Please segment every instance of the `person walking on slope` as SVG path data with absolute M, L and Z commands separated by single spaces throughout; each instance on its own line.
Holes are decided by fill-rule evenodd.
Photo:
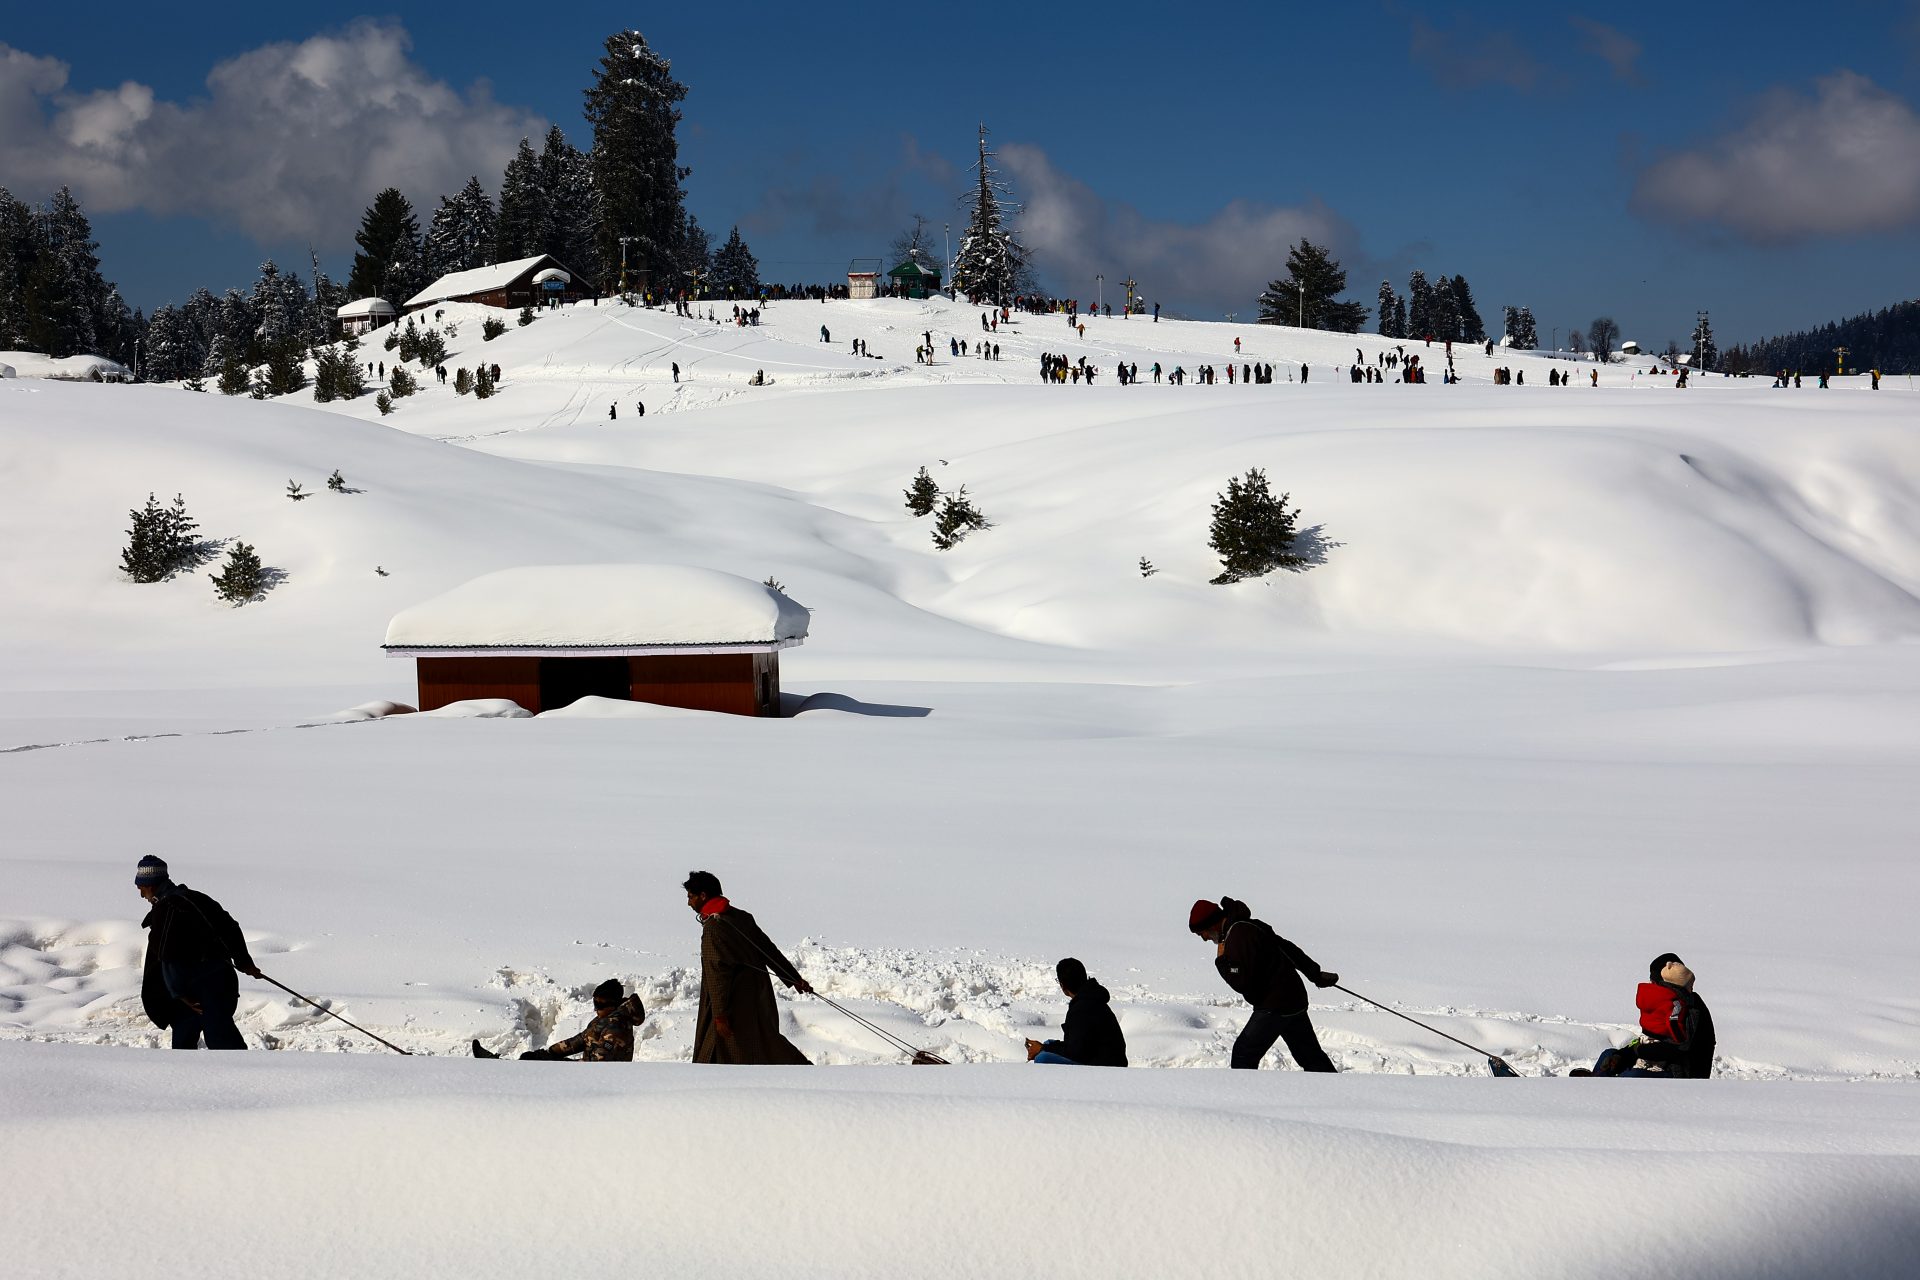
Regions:
M 768 973 L 769 969 L 791 989 L 810 995 L 814 989 L 768 938 L 749 913 L 731 906 L 717 877 L 706 871 L 692 871 L 684 884 L 688 905 L 698 916 L 702 929 L 702 978 L 692 1061 L 698 1063 L 778 1065 L 810 1065 L 809 1060 L 779 1032 L 779 1017 Z
M 1062 990 L 1069 998 L 1068 1010 L 1062 1025 L 1062 1038 L 1043 1042 L 1027 1039 L 1025 1043 L 1029 1061 L 1045 1064 L 1127 1067 L 1124 1035 L 1111 1006 L 1110 992 L 1088 975 L 1083 962 L 1071 957 L 1057 962 L 1056 975 Z
M 1337 1070 L 1320 1045 L 1308 1014 L 1308 996 L 1299 976 L 1303 973 L 1320 988 L 1337 984 L 1340 975 L 1324 971 L 1296 945 L 1276 933 L 1267 923 L 1252 918 L 1249 907 L 1226 896 L 1218 903 L 1198 900 L 1190 910 L 1189 931 L 1216 945 L 1216 967 L 1227 984 L 1253 1005 L 1253 1013 L 1232 1047 L 1230 1066 L 1236 1069 L 1255 1069 L 1276 1040 L 1282 1040 L 1303 1071 L 1331 1073 Z
M 1711 1013 L 1702 998 L 1694 991 L 1695 974 L 1672 952 L 1658 955 L 1649 965 L 1649 980 L 1639 985 L 1635 994 L 1642 1035 L 1621 1048 L 1604 1050 L 1591 1070 L 1577 1069 L 1569 1075 L 1702 1079 L 1711 1077 L 1717 1040 Z
M 583 1062 L 607 1061 L 632 1062 L 634 1049 L 634 1029 L 645 1020 L 645 1009 L 637 994 L 625 995 L 618 979 L 608 979 L 596 987 L 592 994 L 595 1017 L 579 1035 L 550 1044 L 547 1048 L 521 1053 L 520 1060 L 567 1060 L 578 1054 Z M 496 1058 L 475 1039 L 471 1047 L 475 1058 Z
M 238 924 L 212 897 L 172 882 L 166 862 L 149 854 L 138 861 L 135 882 L 138 893 L 152 906 L 141 925 L 150 931 L 140 996 L 147 1016 L 159 1029 L 170 1030 L 172 1049 L 198 1049 L 203 1036 L 209 1050 L 245 1050 L 247 1046 L 234 1021 L 238 995 L 235 971 L 261 978 Z

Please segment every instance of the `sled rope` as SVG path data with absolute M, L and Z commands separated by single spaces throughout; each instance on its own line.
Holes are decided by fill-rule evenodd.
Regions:
M 259 977 L 303 1002 L 342 1022 L 397 1053 L 407 1056 L 414 1056 L 411 1052 L 393 1044 L 328 1008 L 263 973 Z
M 920 1049 L 909 1042 L 815 990 L 811 994 L 882 1039 L 897 1051 L 907 1055 L 914 1065 L 950 1065 L 946 1060 L 928 1051 Z M 734 932 L 765 960 L 774 965 L 779 963 L 733 922 L 727 921 Z M 726 915 L 722 914 L 714 918 L 724 920 Z
M 1495 1073 L 1500 1074 L 1501 1070 L 1511 1071 L 1503 1059 L 1452 1035 L 1334 982 L 1332 987 L 1383 1011 L 1407 1021 L 1423 1029 L 1463 1047 L 1487 1059 L 1490 1065 L 1496 1064 Z

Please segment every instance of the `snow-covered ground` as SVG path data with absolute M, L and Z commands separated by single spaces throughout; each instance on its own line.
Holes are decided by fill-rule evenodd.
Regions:
M 210 1133 L 214 1150 L 346 1117 L 310 1160 L 283 1159 L 281 1192 L 388 1214 L 362 1238 L 408 1252 L 396 1206 L 439 1216 L 450 1244 L 411 1274 L 462 1274 L 468 1208 L 531 1181 L 516 1267 L 588 1245 L 600 1197 L 639 1189 L 644 1233 L 664 1242 L 696 1189 L 736 1173 L 698 1139 L 710 1122 L 753 1135 L 763 1233 L 691 1273 L 875 1274 L 910 1241 L 946 1241 L 918 1271 L 1179 1274 L 1195 1249 L 1291 1204 L 1310 1210 L 1209 1268 L 1235 1274 L 1585 1274 L 1686 1238 L 1678 1274 L 1886 1275 L 1913 1250 L 1917 1092 L 1845 1081 L 1920 1080 L 1920 867 L 1920 459 L 1912 388 L 1771 391 L 1763 380 L 1672 380 L 1612 365 L 1594 386 L 1546 387 L 1548 359 L 1456 350 L 1461 385 L 1440 385 L 1441 350 L 1368 337 L 1195 323 L 1021 317 L 999 330 L 1000 362 L 948 356 L 947 336 L 979 340 L 978 311 L 944 302 L 775 303 L 753 329 L 610 306 L 569 308 L 483 344 L 479 308 L 456 307 L 448 369 L 498 362 L 501 393 L 486 402 L 429 384 L 383 419 L 372 406 L 8 379 L 0 390 L 0 702 L 0 1037 L 142 1046 L 133 861 L 153 851 L 242 920 L 265 970 L 421 1054 L 512 1051 L 576 1030 L 602 977 L 635 983 L 652 1013 L 632 1069 L 309 1060 L 258 1054 L 224 1063 L 36 1044 L 1 1045 L 0 1107 L 32 1149 Z M 413 701 L 411 667 L 379 651 L 390 617 L 480 574 L 517 565 L 678 562 L 778 582 L 812 613 L 809 641 L 781 658 L 791 717 L 765 721 L 597 705 L 521 720 L 339 714 L 372 700 Z M 1661 950 L 1686 957 L 1718 1019 L 1724 1084 L 1343 1080 L 1143 1070 L 1091 1081 L 1010 1065 L 1063 1011 L 1051 963 L 1074 954 L 1114 990 L 1136 1065 L 1220 1067 L 1243 1015 L 1184 926 L 1190 902 L 1240 896 L 1349 984 L 1541 1074 L 1584 1062 L 1631 1028 L 1633 985 Z M 824 992 L 965 1066 L 784 1075 L 688 1069 L 698 937 L 677 885 L 691 867 L 714 869 Z M 181 491 L 208 539 L 244 538 L 284 577 L 258 604 L 221 606 L 200 572 L 137 587 L 116 572 L 127 508 Z M 1208 504 L 1230 476 L 1258 465 L 1298 503 L 1313 566 L 1229 587 L 1209 585 Z M 1314 1014 L 1334 1059 L 1353 1074 L 1484 1075 L 1471 1054 L 1330 991 Z M 377 1049 L 262 984 L 243 982 L 242 1029 L 263 1048 Z M 994 526 L 939 554 L 901 496 L 918 466 L 976 498 Z M 886 1049 L 831 1008 L 782 1000 L 789 1033 L 819 1063 L 882 1064 Z M 1432 383 L 1351 385 L 1344 365 L 1403 345 L 1426 358 Z M 1218 386 L 1116 385 L 1119 359 L 1222 370 Z M 79 1227 L 62 1174 L 33 1184 L 27 1219 Z M 1094 361 L 1096 385 L 1041 386 L 1041 351 Z M 426 1195 L 414 1160 L 460 1167 L 473 1195 Z M 209 1200 L 212 1218 L 264 1243 L 275 1219 Z M 1233 337 L 1279 381 L 1227 386 Z M 362 1244 L 335 1244 L 307 1274 L 359 1272 Z M 836 1266 L 823 1250 L 858 1233 L 871 1250 Z

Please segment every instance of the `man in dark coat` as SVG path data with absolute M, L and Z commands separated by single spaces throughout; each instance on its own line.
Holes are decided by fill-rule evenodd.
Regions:
M 791 989 L 810 994 L 814 989 L 762 931 L 750 914 L 731 905 L 713 873 L 695 870 L 684 883 L 688 904 L 699 917 L 702 928 L 702 981 L 692 1060 L 697 1063 L 776 1065 L 810 1065 L 809 1060 L 780 1033 L 778 1012 L 768 973 L 775 974 Z
M 1268 924 L 1251 918 L 1249 907 L 1226 896 L 1217 904 L 1204 899 L 1193 904 L 1188 922 L 1191 932 L 1216 945 L 1216 968 L 1228 984 L 1253 1005 L 1253 1014 L 1234 1043 L 1230 1065 L 1237 1069 L 1255 1069 L 1276 1040 L 1282 1040 L 1303 1071 L 1332 1072 L 1337 1070 L 1320 1045 L 1307 1012 L 1308 998 L 1300 973 L 1322 988 L 1338 983 L 1339 974 L 1324 971 L 1296 945 L 1277 934 Z
M 1056 964 L 1056 975 L 1063 991 L 1070 999 L 1060 1039 L 1043 1042 L 1026 1040 L 1028 1059 L 1036 1063 L 1123 1067 L 1128 1066 L 1123 1032 L 1110 1005 L 1110 993 L 1088 974 L 1082 961 L 1067 957 Z
M 239 926 L 220 904 L 208 896 L 172 881 L 165 861 L 151 855 L 140 858 L 135 881 L 140 896 L 153 905 L 141 925 L 150 931 L 142 985 L 143 1009 L 158 1028 L 171 1030 L 172 1049 L 197 1049 L 203 1036 L 209 1049 L 247 1049 L 234 1020 L 238 994 L 235 970 L 259 979 L 262 975 L 251 957 Z

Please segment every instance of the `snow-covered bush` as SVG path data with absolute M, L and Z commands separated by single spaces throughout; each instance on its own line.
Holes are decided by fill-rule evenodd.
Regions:
M 387 391 L 383 390 L 376 395 L 375 403 L 379 413 L 384 417 L 393 411 L 392 399 Z
M 525 327 L 532 324 L 536 318 L 532 306 L 523 306 L 519 314 L 517 322 L 520 327 Z
M 506 324 L 497 317 L 489 316 L 484 319 L 482 327 L 483 341 L 491 341 L 500 336 L 506 331 Z
M 1216 584 L 1227 584 L 1263 575 L 1277 568 L 1301 566 L 1305 559 L 1291 551 L 1297 512 L 1287 509 L 1289 494 L 1274 496 L 1262 469 L 1250 469 L 1244 478 L 1229 478 L 1226 491 L 1213 503 L 1209 545 L 1221 558 L 1222 573 L 1210 581 Z

